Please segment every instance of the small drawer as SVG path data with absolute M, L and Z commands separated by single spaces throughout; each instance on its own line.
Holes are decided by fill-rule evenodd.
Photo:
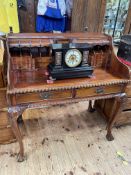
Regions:
M 127 85 L 126 92 L 127 96 L 130 97 L 131 97 L 131 85 L 129 85 L 128 87 Z
M 9 125 L 8 116 L 8 112 L 0 111 L 0 128 L 7 127 Z
M 78 89 L 76 95 L 77 98 L 81 97 L 80 98 L 91 96 L 95 96 L 99 95 L 97 96 L 107 94 L 120 93 L 122 89 L 123 88 L 119 85 L 113 85 L 111 86 L 103 86 L 90 88 L 86 88 Z
M 123 110 L 129 110 L 130 109 L 131 111 L 131 98 L 129 98 L 128 97 L 127 102 L 124 103 Z
M 119 126 L 127 124 L 131 124 L 131 110 L 127 111 L 125 111 L 121 112 L 118 120 L 117 120 L 115 125 L 118 126 Z
M 72 96 L 72 92 L 71 90 L 68 90 L 64 91 L 51 91 L 36 93 L 20 94 L 16 96 L 16 100 L 17 104 L 25 103 L 34 102 L 50 100 L 55 100 L 64 99 L 71 98 Z
M 5 88 L 1 88 L 3 89 L 0 89 L 0 109 L 8 107 L 7 106 L 6 93 L 6 89 Z
M 12 143 L 16 141 L 16 139 L 11 128 L 12 127 L 5 128 L 7 127 L 0 129 L 0 144 L 5 144 Z

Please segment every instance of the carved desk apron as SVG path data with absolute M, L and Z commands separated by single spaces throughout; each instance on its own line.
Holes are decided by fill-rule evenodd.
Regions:
M 115 102 L 117 106 L 112 113 L 113 114 L 110 120 L 107 125 L 107 133 L 106 137 L 109 141 L 113 140 L 112 129 L 115 122 L 121 111 L 121 107 L 123 103 L 126 98 L 125 89 L 129 81 L 129 75 L 130 73 L 128 68 L 118 60 L 114 53 L 112 45 L 112 40 L 109 36 L 100 34 L 88 33 L 85 34 L 77 33 L 72 34 L 69 33 L 65 34 L 17 34 L 9 35 L 7 40 L 8 60 L 8 87 L 7 91 L 8 109 L 10 122 L 13 130 L 20 146 L 20 150 L 18 158 L 20 162 L 24 160 L 24 149 L 22 140 L 22 136 L 17 122 L 17 118 L 28 108 L 40 108 L 57 105 L 89 100 L 89 101 L 102 99 L 115 98 Z M 48 79 L 45 75 L 45 70 L 49 63 L 51 58 L 48 54 L 48 49 L 49 44 L 55 41 L 56 42 L 69 42 L 69 40 L 73 40 L 77 43 L 88 43 L 93 44 L 93 50 L 89 50 L 90 63 L 94 68 L 94 72 L 92 78 L 75 78 L 63 80 L 57 80 L 50 84 L 47 80 Z M 43 46 L 48 47 L 44 48 L 47 53 L 44 55 L 42 50 L 39 56 L 37 56 L 37 48 L 38 46 L 40 51 Z M 35 47 L 35 58 L 33 58 L 33 54 L 27 51 L 28 47 Z M 99 64 L 96 64 L 98 60 Z M 89 104 L 89 109 L 91 106 Z

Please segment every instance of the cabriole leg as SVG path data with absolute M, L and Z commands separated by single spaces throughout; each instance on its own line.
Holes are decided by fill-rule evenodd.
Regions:
M 109 121 L 107 125 L 107 133 L 106 137 L 108 141 L 110 141 L 114 140 L 114 138 L 112 134 L 112 128 L 119 117 L 119 115 L 122 110 L 123 103 L 125 102 L 127 98 L 126 99 L 126 94 L 124 94 L 120 95 L 120 96 L 115 98 L 114 106 L 115 105 L 116 106 L 115 111 L 112 117 Z
M 89 104 L 88 111 L 92 113 L 96 110 L 95 109 L 92 104 L 92 101 L 90 99 Z
M 11 111 L 8 112 L 9 116 L 9 120 L 13 131 L 19 144 L 20 150 L 19 152 L 17 161 L 19 162 L 23 162 L 25 159 L 24 152 L 24 148 L 22 139 L 22 135 L 19 128 L 17 121 L 18 116 L 18 112 L 9 112 Z

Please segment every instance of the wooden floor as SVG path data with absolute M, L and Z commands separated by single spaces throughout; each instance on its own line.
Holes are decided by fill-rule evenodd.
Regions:
M 14 143 L 9 145 L 4 145 L 0 146 L 0 175 L 131 175 L 131 127 L 129 126 L 118 128 L 113 128 L 115 140 L 111 142 L 109 142 L 105 139 L 106 131 L 105 129 L 106 125 L 105 121 L 103 120 L 97 112 L 91 114 L 87 112 L 88 102 L 82 102 L 80 103 L 70 105 L 53 107 L 49 109 L 46 108 L 42 110 L 35 110 L 26 112 L 26 118 L 31 117 L 35 117 L 37 119 L 27 120 L 25 122 L 25 129 L 22 129 L 25 135 L 24 140 L 27 159 L 24 163 L 16 163 L 16 153 L 18 150 L 18 144 Z M 117 151 L 123 153 L 124 158 L 128 161 L 128 165 L 123 164 L 122 160 L 117 156 Z

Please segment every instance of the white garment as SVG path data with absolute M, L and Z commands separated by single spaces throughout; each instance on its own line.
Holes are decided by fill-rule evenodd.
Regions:
M 66 9 L 68 17 L 71 17 L 72 13 L 73 5 L 73 0 L 66 0 Z
M 56 0 L 53 1 L 55 2 L 53 2 L 50 0 L 39 0 L 38 2 L 37 11 L 37 15 L 44 15 L 47 9 L 47 6 L 49 6 L 53 8 L 57 8 L 57 5 Z M 61 9 L 61 15 L 64 16 L 66 12 L 66 7 L 65 0 L 58 0 L 60 11 Z

